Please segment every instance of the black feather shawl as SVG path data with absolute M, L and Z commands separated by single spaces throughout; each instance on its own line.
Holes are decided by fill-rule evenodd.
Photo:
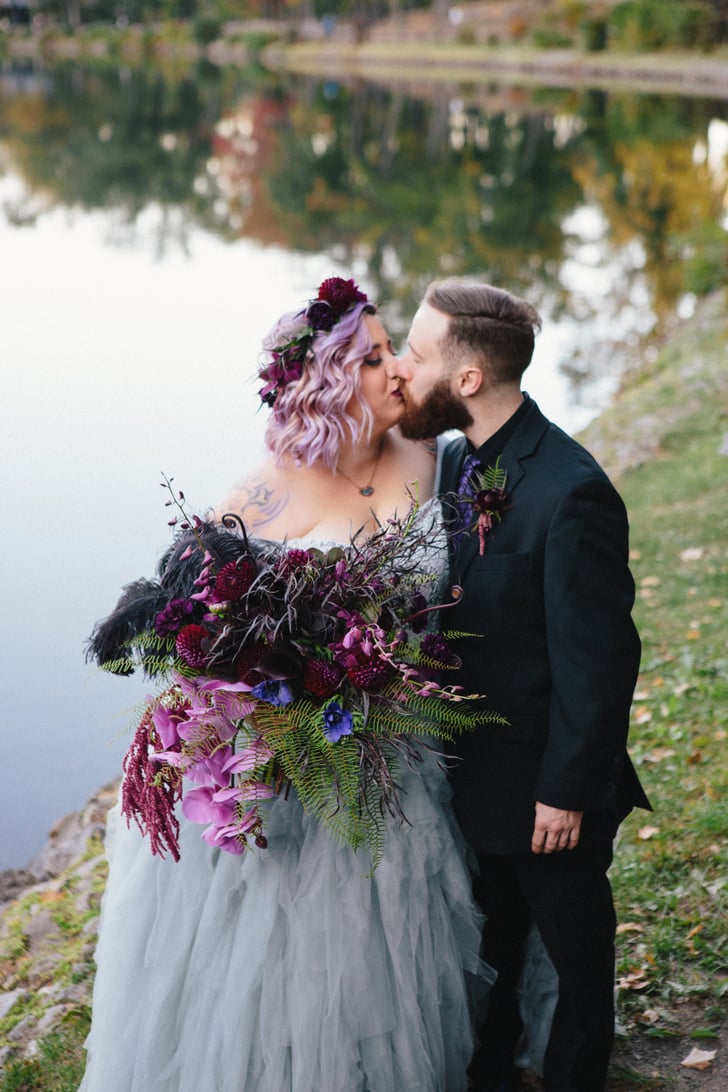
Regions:
M 95 661 L 101 666 L 114 663 L 113 672 L 122 675 L 133 674 L 135 667 L 129 660 L 138 637 L 153 628 L 156 615 L 174 599 L 187 598 L 196 590 L 194 582 L 199 577 L 203 564 L 204 550 L 208 551 L 218 569 L 228 562 L 252 552 L 242 525 L 237 521 L 238 531 L 229 530 L 217 524 L 202 522 L 195 529 L 180 532 L 158 563 L 156 580 L 140 579 L 124 587 L 122 594 L 112 612 L 96 624 L 87 642 L 86 659 Z

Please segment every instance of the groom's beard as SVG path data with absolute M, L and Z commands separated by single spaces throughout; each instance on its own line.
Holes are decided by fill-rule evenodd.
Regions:
M 405 439 L 420 440 L 432 438 L 450 429 L 458 429 L 462 431 L 474 422 L 463 401 L 452 394 L 448 380 L 443 378 L 434 385 L 419 405 L 409 400 L 407 385 L 402 386 L 405 409 L 399 423 L 400 430 Z

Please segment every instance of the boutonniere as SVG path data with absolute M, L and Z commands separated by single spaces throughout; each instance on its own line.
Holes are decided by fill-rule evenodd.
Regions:
M 507 472 L 500 467 L 500 455 L 494 465 L 489 465 L 473 473 L 470 480 L 474 492 L 458 495 L 458 505 L 465 513 L 465 528 L 472 533 L 477 529 L 479 538 L 479 554 L 483 556 L 487 535 L 491 530 L 495 522 L 500 522 L 506 506 L 507 495 L 505 489 Z

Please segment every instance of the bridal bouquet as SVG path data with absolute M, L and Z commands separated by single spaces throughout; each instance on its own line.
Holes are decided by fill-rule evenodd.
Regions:
M 406 821 L 397 784 L 400 763 L 415 768 L 432 738 L 448 739 L 483 722 L 504 721 L 456 687 L 442 684 L 442 675 L 458 663 L 444 637 L 433 631 L 433 598 L 440 572 L 423 572 L 423 559 L 432 558 L 432 525 L 415 503 L 405 519 L 390 521 L 370 537 L 328 550 L 289 548 L 284 544 L 249 539 L 239 517 L 225 516 L 222 527 L 185 517 L 175 543 L 160 564 L 160 579 L 129 585 L 111 617 L 95 628 L 89 653 L 112 672 L 129 673 L 138 666 L 164 683 L 160 693 L 147 700 L 125 760 L 121 811 L 150 838 L 152 852 L 179 858 L 177 802 L 188 819 L 205 825 L 201 836 L 212 846 L 238 855 L 251 845 L 265 848 L 265 801 L 294 787 L 303 807 L 353 847 L 366 846 L 377 864 L 388 819 Z

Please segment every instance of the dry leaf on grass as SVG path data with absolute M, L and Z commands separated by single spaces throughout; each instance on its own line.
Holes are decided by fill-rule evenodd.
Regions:
M 716 1056 L 717 1051 L 704 1051 L 694 1047 L 687 1056 L 679 1063 L 684 1067 L 699 1070 L 704 1070 L 709 1068 Z

